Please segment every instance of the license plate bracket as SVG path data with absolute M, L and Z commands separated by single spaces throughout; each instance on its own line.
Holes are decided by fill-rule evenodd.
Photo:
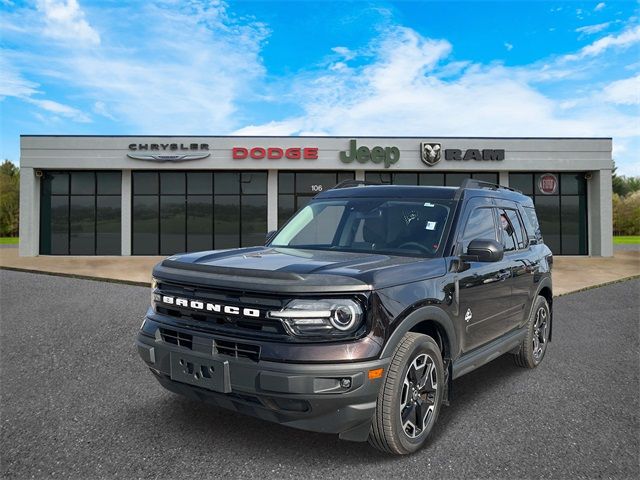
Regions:
M 232 391 L 230 381 L 229 362 L 177 352 L 170 352 L 170 375 L 172 380 L 196 386 L 221 393 L 229 393 Z

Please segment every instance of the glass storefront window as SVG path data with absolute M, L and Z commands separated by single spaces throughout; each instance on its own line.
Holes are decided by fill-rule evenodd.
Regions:
M 198 172 L 172 171 L 168 172 L 133 172 L 133 191 L 132 254 L 137 255 L 167 255 L 188 251 L 198 251 L 259 245 L 264 243 L 267 226 L 267 172 Z
M 365 172 L 365 180 L 374 183 L 400 185 L 440 186 L 452 186 L 459 187 L 465 179 L 470 178 L 492 183 L 498 183 L 498 173 L 493 172 L 461 173 L 447 173 L 431 172 L 427 173 L 417 172 L 402 172 L 396 173 L 371 171 L 373 172 Z
M 509 185 L 527 195 L 533 199 L 541 230 L 544 240 L 554 254 L 565 255 L 588 255 L 587 234 L 587 209 L 586 182 L 583 172 L 551 173 L 557 178 L 558 184 L 556 191 L 550 194 L 546 194 L 539 189 L 539 178 L 545 173 L 513 173 L 509 175 Z
M 70 172 L 44 172 L 41 182 L 40 241 L 40 253 L 46 255 L 119 255 L 121 251 L 121 173 L 117 171 L 74 171 Z

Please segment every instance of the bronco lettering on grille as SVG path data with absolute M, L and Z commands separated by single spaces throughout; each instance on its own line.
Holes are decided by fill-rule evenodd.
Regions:
M 195 310 L 222 313 L 230 315 L 241 315 L 251 317 L 260 317 L 260 312 L 258 309 L 248 308 L 218 304 L 201 301 L 170 296 L 166 295 L 161 295 L 161 301 L 165 304 L 188 308 Z

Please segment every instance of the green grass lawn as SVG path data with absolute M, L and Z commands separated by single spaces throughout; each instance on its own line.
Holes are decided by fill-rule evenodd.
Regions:
M 19 242 L 19 237 L 0 237 L 0 244 L 3 245 L 14 244 L 18 244 Z
M 614 244 L 640 244 L 640 236 L 614 236 L 613 239 Z

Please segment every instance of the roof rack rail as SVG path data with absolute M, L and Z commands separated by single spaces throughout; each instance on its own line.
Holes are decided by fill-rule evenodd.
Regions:
M 521 194 L 522 192 L 516 189 L 504 186 L 494 183 L 482 181 L 470 178 L 466 178 L 462 183 L 455 195 L 456 199 L 460 198 L 465 189 L 474 188 L 484 188 L 494 190 L 499 190 L 501 189 L 510 191 Z
M 367 181 L 363 180 L 345 180 L 340 182 L 330 189 L 337 189 L 355 187 L 375 185 L 380 185 L 380 183 Z

